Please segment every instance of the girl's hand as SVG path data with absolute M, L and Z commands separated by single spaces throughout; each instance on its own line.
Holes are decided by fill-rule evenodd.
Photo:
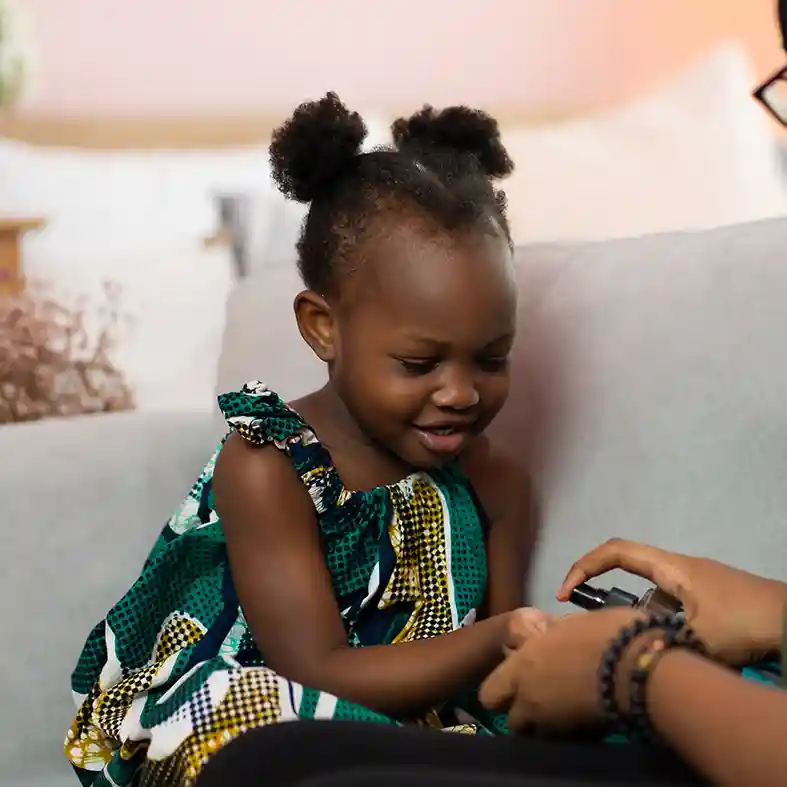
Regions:
M 738 665 L 755 662 L 780 649 L 787 599 L 787 585 L 739 570 L 713 560 L 672 553 L 654 547 L 613 538 L 579 559 L 571 568 L 557 594 L 558 600 L 567 601 L 573 588 L 593 577 L 618 568 L 648 579 L 682 602 L 686 619 L 714 656 L 731 665 Z
M 508 655 L 514 652 L 534 634 L 544 632 L 555 619 L 552 615 L 533 607 L 523 607 L 508 613 L 508 620 L 502 645 L 503 652 Z
M 603 720 L 598 693 L 598 669 L 606 649 L 619 632 L 642 614 L 627 608 L 614 608 L 593 612 L 583 612 L 560 618 L 538 618 L 536 610 L 521 610 L 518 646 L 482 685 L 479 697 L 486 708 L 507 712 L 509 725 L 513 731 L 534 730 L 549 732 L 565 732 L 575 728 L 597 724 Z

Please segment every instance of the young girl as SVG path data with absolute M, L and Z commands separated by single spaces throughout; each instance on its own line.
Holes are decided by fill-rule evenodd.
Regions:
M 482 433 L 508 396 L 508 359 L 515 333 L 516 296 L 504 196 L 490 183 L 513 170 L 492 117 L 460 106 L 437 112 L 429 108 L 393 124 L 395 147 L 361 154 L 364 122 L 330 93 L 319 102 L 303 104 L 274 135 L 270 153 L 275 179 L 286 196 L 311 204 L 298 246 L 298 263 L 306 288 L 294 301 L 301 336 L 328 366 L 331 380 L 324 388 L 288 405 L 258 381 L 218 398 L 230 432 L 158 539 L 136 583 L 89 636 L 71 682 L 80 709 L 64 746 L 84 785 L 172 785 L 192 783 L 214 752 L 248 729 L 292 719 L 354 719 L 392 724 L 417 723 L 468 731 L 505 732 L 503 718 L 484 712 L 475 698 L 478 683 L 499 663 L 510 613 L 521 606 L 533 526 L 528 486 L 509 461 L 491 451 Z

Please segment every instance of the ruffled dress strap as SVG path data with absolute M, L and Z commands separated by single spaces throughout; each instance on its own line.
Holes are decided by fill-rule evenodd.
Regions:
M 311 433 L 309 428 L 299 415 L 286 404 L 279 396 L 260 381 L 253 380 L 244 384 L 240 390 L 223 394 L 218 397 L 219 407 L 228 425 L 243 438 L 252 444 L 261 445 L 268 443 L 274 443 L 286 450 L 289 441 L 299 438 L 307 432 Z
M 323 514 L 342 497 L 342 484 L 336 473 L 329 453 L 319 442 L 309 425 L 273 391 L 259 381 L 254 380 L 244 384 L 239 391 L 223 394 L 218 397 L 219 407 L 229 427 L 251 444 L 260 446 L 271 444 L 284 451 L 289 457 L 295 469 L 309 492 L 318 514 Z

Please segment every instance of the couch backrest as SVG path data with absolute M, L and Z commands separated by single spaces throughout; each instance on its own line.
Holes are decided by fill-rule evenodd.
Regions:
M 296 398 L 322 386 L 327 378 L 326 367 L 314 355 L 301 337 L 296 324 L 293 309 L 294 298 L 303 288 L 294 260 L 262 267 L 240 282 L 229 299 L 223 347 L 218 366 L 217 393 L 233 390 L 248 379 L 261 379 L 287 401 Z
M 533 584 L 534 600 L 552 607 L 554 590 L 573 559 L 605 538 L 617 535 L 657 543 L 671 548 L 715 556 L 764 573 L 787 576 L 787 284 L 787 221 L 775 220 L 697 233 L 680 233 L 590 244 L 530 246 L 517 249 L 516 261 L 520 287 L 519 337 L 514 356 L 512 395 L 491 431 L 531 464 L 542 499 L 543 530 Z M 249 377 L 260 377 L 289 398 L 309 391 L 325 380 L 325 371 L 300 338 L 292 316 L 292 301 L 300 286 L 293 264 L 263 268 L 233 294 L 219 376 L 219 388 L 230 389 Z
M 491 431 L 530 458 L 544 509 L 542 537 L 533 582 L 535 601 L 552 607 L 554 590 L 571 563 L 584 551 L 611 536 L 634 538 L 676 550 L 712 556 L 764 574 L 787 577 L 787 221 L 775 220 L 699 233 L 669 234 L 613 242 L 520 249 L 516 258 L 522 301 L 511 397 Z M 616 575 L 605 581 L 640 587 Z

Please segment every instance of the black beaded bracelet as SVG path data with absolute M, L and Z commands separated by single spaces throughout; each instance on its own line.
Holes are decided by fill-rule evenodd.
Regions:
M 648 631 L 659 629 L 665 631 L 665 639 L 677 641 L 680 632 L 687 630 L 682 616 L 654 616 L 637 620 L 624 628 L 610 644 L 603 657 L 598 672 L 600 705 L 605 715 L 612 726 L 628 732 L 628 718 L 623 718 L 616 698 L 616 672 L 623 654 L 636 638 Z
M 648 679 L 659 660 L 670 650 L 676 648 L 684 648 L 705 656 L 707 650 L 689 626 L 683 626 L 666 631 L 663 637 L 649 643 L 637 657 L 631 676 L 630 699 L 627 721 L 627 731 L 633 738 L 647 742 L 657 742 L 659 738 L 648 713 L 646 692 Z

